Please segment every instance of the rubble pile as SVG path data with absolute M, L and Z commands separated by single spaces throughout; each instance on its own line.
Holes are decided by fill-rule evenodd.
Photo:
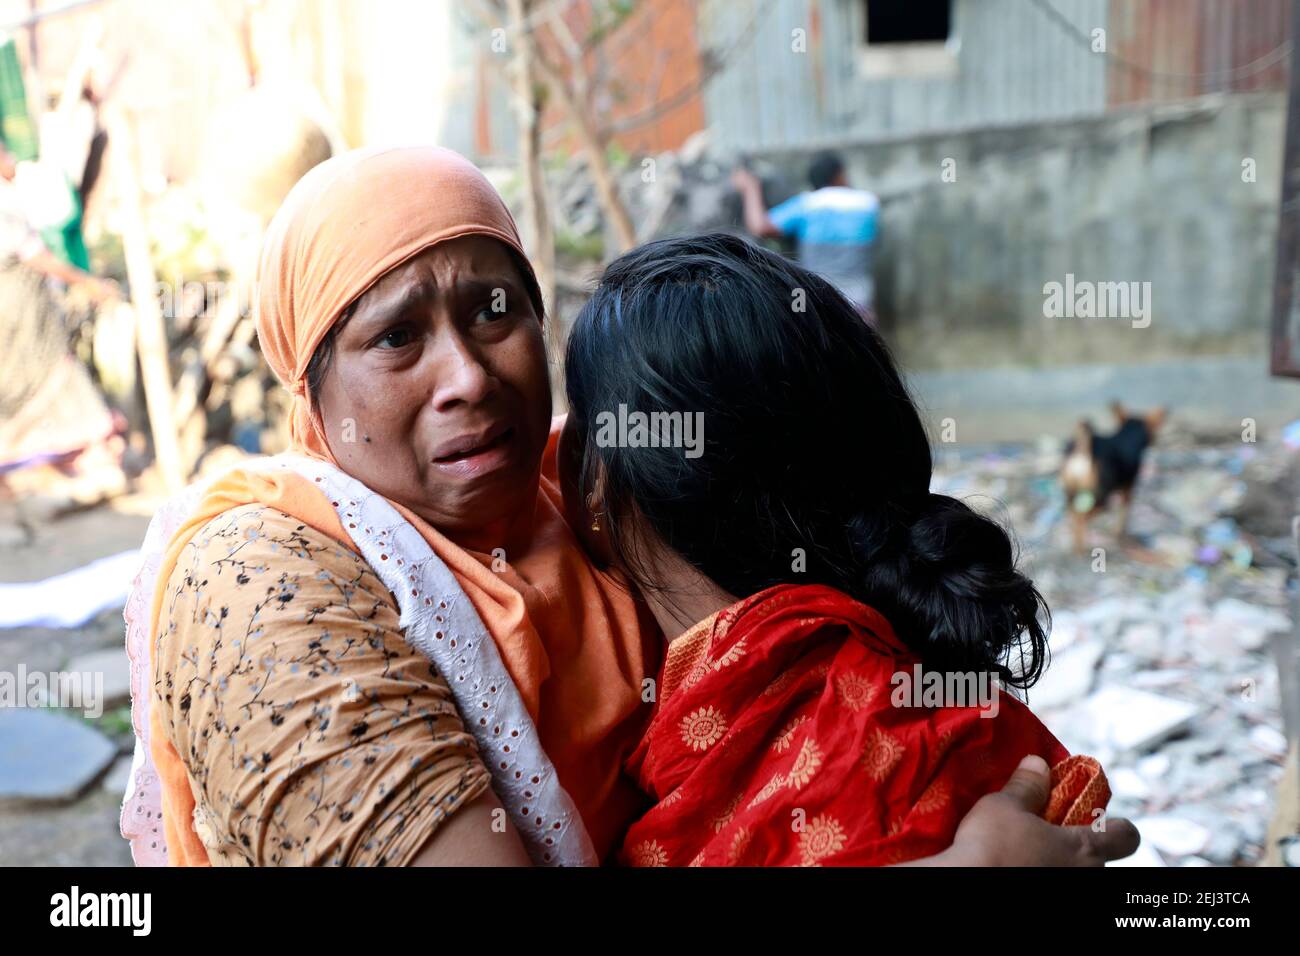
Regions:
M 1300 513 L 1300 452 L 1284 443 L 1198 445 L 1184 436 L 1173 436 L 1149 452 L 1133 505 L 1129 544 L 1117 542 L 1116 511 L 1095 520 L 1087 553 L 1074 554 L 1055 475 L 1060 462 L 1059 446 L 976 448 L 939 454 L 934 490 L 961 497 L 1011 525 L 1018 534 L 1024 563 L 1053 611 L 1050 666 L 1044 678 L 1027 693 L 1027 702 L 1071 751 L 1091 753 L 1104 763 L 1114 794 L 1109 812 L 1135 820 L 1144 838 L 1144 848 L 1130 862 L 1142 865 L 1244 865 L 1260 859 L 1288 746 L 1282 728 L 1278 665 L 1270 644 L 1294 632 L 1286 587 L 1295 565 L 1288 538 L 1291 517 Z
M 765 200 L 772 206 L 802 190 L 804 185 L 791 179 L 771 163 L 723 154 L 710 147 L 707 131 L 692 136 L 680 149 L 633 160 L 618 172 L 619 191 L 636 226 L 639 243 L 666 236 L 714 230 L 739 231 L 742 221 L 740 198 L 730 181 L 731 170 L 744 161 L 763 179 Z M 551 173 L 549 178 L 557 236 L 573 240 L 604 238 L 604 219 L 583 157 L 575 157 Z M 606 248 L 614 248 L 613 242 L 606 242 Z

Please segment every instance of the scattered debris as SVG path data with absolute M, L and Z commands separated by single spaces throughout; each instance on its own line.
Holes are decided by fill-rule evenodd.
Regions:
M 1162 815 L 1140 818 L 1134 821 L 1144 839 L 1161 852 L 1174 856 L 1190 856 L 1200 853 L 1210 844 L 1211 832 L 1208 828 L 1176 816 Z
M 1123 865 L 1244 865 L 1264 859 L 1287 748 L 1282 722 L 1278 672 L 1271 644 L 1294 629 L 1288 609 L 1287 579 L 1295 571 L 1289 526 L 1300 510 L 1300 451 L 1281 441 L 1209 445 L 1173 427 L 1150 453 L 1132 507 L 1128 541 L 1120 543 L 1112 515 L 1095 522 L 1085 556 L 1073 556 L 1060 493 L 1053 477 L 1059 463 L 1059 442 L 1049 438 L 1031 446 L 945 448 L 937 461 L 934 490 L 960 497 L 1019 531 L 1023 564 L 1043 593 L 1053 613 L 1050 665 L 1043 679 L 1027 693 L 1028 703 L 1069 749 L 1096 755 L 1106 768 L 1113 792 L 1110 813 L 1135 820 L 1145 839 L 1142 850 Z
M 1058 734 L 1069 745 L 1071 741 L 1078 741 L 1072 749 L 1090 752 L 1107 762 L 1119 756 L 1147 750 L 1185 730 L 1199 710 L 1194 704 L 1122 686 L 1109 686 L 1099 691 L 1060 716 Z

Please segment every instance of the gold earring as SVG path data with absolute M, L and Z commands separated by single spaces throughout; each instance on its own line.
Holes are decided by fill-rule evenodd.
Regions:
M 596 532 L 600 531 L 600 513 L 596 513 L 593 517 L 593 520 L 591 526 L 591 530 Z

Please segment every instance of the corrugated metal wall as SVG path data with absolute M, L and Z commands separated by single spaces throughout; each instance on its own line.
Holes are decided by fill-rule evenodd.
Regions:
M 701 0 L 699 16 L 701 41 L 718 52 L 725 65 L 705 91 L 706 115 L 717 145 L 744 150 L 805 146 L 811 143 L 896 137 L 934 131 L 1055 119 L 1101 112 L 1106 106 L 1105 61 L 1026 0 L 953 0 L 953 35 L 958 39 L 956 75 L 868 78 L 859 63 L 865 16 L 864 0 Z M 1108 0 L 1052 0 L 1054 7 L 1074 24 L 1105 27 Z M 805 31 L 807 52 L 792 51 L 792 35 L 797 28 Z
M 1160 100 L 1178 99 L 1211 93 L 1285 89 L 1288 63 L 1280 47 L 1289 37 L 1290 1 L 1282 0 L 1111 0 L 1109 38 L 1114 59 L 1108 80 L 1109 102 L 1113 105 Z
M 936 133 L 1100 115 L 1110 108 L 1224 92 L 1285 88 L 1290 0 L 952 0 L 951 75 L 868 76 L 862 65 L 867 0 L 642 0 L 639 12 L 609 47 L 603 107 L 622 147 L 635 152 L 677 147 L 697 128 L 709 128 L 714 145 L 728 149 L 759 151 L 841 142 L 867 142 Z M 483 160 L 505 160 L 514 154 L 514 129 L 500 56 L 488 53 L 472 17 L 452 17 L 460 32 L 453 48 L 467 51 L 454 67 L 467 75 L 447 106 L 447 141 Z M 626 130 L 627 120 L 663 98 L 675 107 L 646 125 Z M 1105 29 L 1106 52 L 1092 51 L 1092 30 Z M 702 86 L 703 111 L 691 94 Z M 569 13 L 576 18 L 587 6 L 575 3 Z
M 700 36 L 725 65 L 705 90 L 706 116 L 719 146 L 750 150 L 784 148 L 841 140 L 865 141 L 949 130 L 1050 120 L 1102 113 L 1108 107 L 1221 93 L 1284 89 L 1287 71 L 1288 0 L 953 0 L 956 73 L 950 76 L 867 77 L 860 63 L 867 0 L 699 0 Z M 1094 53 L 1089 44 L 1095 28 L 1105 29 L 1106 53 Z M 791 49 L 795 30 L 804 30 L 806 52 Z

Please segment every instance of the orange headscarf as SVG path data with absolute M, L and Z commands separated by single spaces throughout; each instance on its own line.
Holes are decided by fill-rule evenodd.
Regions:
M 405 507 L 392 502 L 454 574 L 493 637 L 562 781 L 581 813 L 602 858 L 642 807 L 642 797 L 621 773 L 623 760 L 635 745 L 648 711 L 641 703 L 641 682 L 653 669 L 654 639 L 643 640 L 644 617 L 620 582 L 594 568 L 565 521 L 555 462 L 557 432 L 553 429 L 531 513 L 530 548 L 512 556 L 505 572 L 492 570 L 493 556 L 461 548 Z M 293 450 L 335 463 L 305 387 L 311 355 L 347 305 L 391 269 L 437 243 L 469 234 L 495 237 L 520 255 L 534 300 L 540 298 L 509 210 L 480 171 L 457 153 L 431 146 L 352 151 L 316 167 L 295 186 L 267 232 L 259 274 L 258 329 L 263 353 L 280 381 L 294 393 L 291 428 Z M 151 633 L 156 637 L 165 584 L 183 547 L 202 525 L 229 509 L 256 502 L 280 510 L 353 548 L 333 508 L 313 483 L 292 472 L 259 473 L 238 470 L 218 480 L 171 541 L 159 570 Z M 185 768 L 153 707 L 151 711 L 151 752 L 162 783 L 164 825 L 170 863 L 204 866 L 208 856 L 190 821 L 195 803 Z

